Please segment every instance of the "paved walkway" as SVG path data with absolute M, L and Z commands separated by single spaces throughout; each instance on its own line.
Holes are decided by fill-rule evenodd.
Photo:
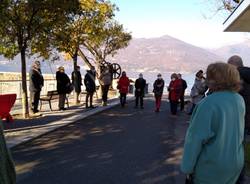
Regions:
M 42 116 L 34 117 L 30 119 L 15 119 L 15 121 L 11 123 L 4 122 L 4 131 L 7 143 L 7 145 L 11 148 L 20 144 L 31 140 L 42 135 L 67 125 L 83 119 L 89 116 L 103 111 L 111 108 L 119 104 L 119 100 L 115 97 L 115 98 L 109 100 L 109 105 L 104 107 L 100 106 L 101 101 L 96 99 L 94 105 L 97 107 L 93 109 L 87 109 L 82 105 L 74 106 L 70 106 L 70 108 L 65 111 L 41 111 Z M 128 99 L 134 98 L 132 96 L 128 96 Z
M 117 107 L 79 121 L 66 127 L 61 128 L 26 144 L 18 146 L 12 150 L 16 165 L 18 177 L 18 183 L 33 184 L 67 184 L 71 183 L 98 184 L 161 184 L 180 184 L 184 182 L 184 177 L 179 170 L 179 166 L 187 123 L 188 117 L 182 112 L 178 118 L 170 117 L 169 112 L 168 104 L 164 101 L 162 112 L 157 114 L 153 112 L 154 103 L 152 98 L 147 98 L 144 110 L 132 108 L 135 104 L 131 103 L 125 108 Z

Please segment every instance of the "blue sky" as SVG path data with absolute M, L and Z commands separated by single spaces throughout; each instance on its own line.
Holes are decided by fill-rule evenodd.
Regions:
M 230 44 L 236 43 L 244 40 L 249 36 L 241 33 L 223 33 L 223 22 L 227 16 L 226 12 L 219 14 L 213 15 L 215 6 L 207 1 L 209 0 L 110 0 L 119 7 L 120 11 L 116 13 L 116 19 L 123 24 L 127 31 L 132 32 L 133 37 L 139 38 L 146 37 L 144 38 L 157 37 L 165 35 L 169 35 L 180 39 L 195 45 L 208 48 L 215 48 Z M 210 0 L 213 1 L 217 0 Z

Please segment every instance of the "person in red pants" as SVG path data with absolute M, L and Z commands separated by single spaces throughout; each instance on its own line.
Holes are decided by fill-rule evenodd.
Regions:
M 158 74 L 157 77 L 157 81 L 156 79 L 153 86 L 154 88 L 153 90 L 155 98 L 155 103 L 156 107 L 155 112 L 159 112 L 160 110 L 162 96 L 164 88 L 164 84 L 165 84 L 161 74 Z
M 123 70 L 122 75 L 119 80 L 118 83 L 117 89 L 118 87 L 120 94 L 120 99 L 121 107 L 124 107 L 126 103 L 126 98 L 128 91 L 128 90 L 130 83 L 129 79 L 126 75 L 126 72 L 124 71 Z

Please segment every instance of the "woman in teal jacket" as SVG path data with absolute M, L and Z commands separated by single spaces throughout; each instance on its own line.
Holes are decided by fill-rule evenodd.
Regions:
M 216 63 L 208 66 L 207 71 L 207 84 L 212 94 L 201 101 L 196 107 L 192 116 L 189 128 L 186 135 L 185 141 L 184 152 L 181 167 L 181 169 L 185 174 L 193 176 L 193 184 L 235 184 L 240 174 L 243 167 L 244 159 L 243 136 L 244 136 L 244 123 L 245 107 L 243 98 L 237 93 L 240 87 L 240 77 L 236 68 L 228 64 L 222 63 Z

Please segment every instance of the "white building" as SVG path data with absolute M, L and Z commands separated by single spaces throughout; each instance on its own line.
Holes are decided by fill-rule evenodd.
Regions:
M 224 31 L 227 32 L 250 32 L 250 0 L 242 0 L 235 10 L 234 10 L 224 23 Z

